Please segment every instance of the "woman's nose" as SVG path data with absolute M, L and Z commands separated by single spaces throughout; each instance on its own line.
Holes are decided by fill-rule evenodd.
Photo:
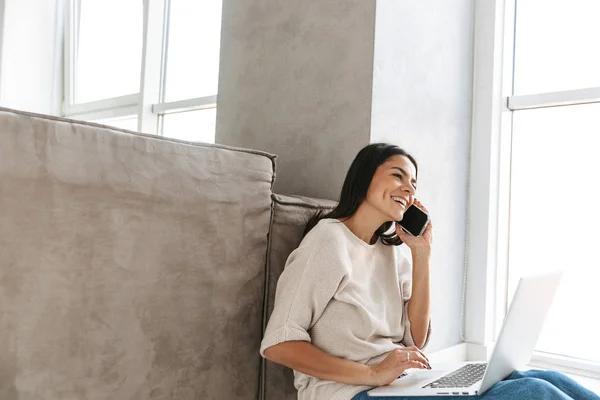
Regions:
M 409 195 L 414 195 L 415 191 L 413 187 L 410 185 L 404 185 L 403 190 L 407 193 L 411 194 Z

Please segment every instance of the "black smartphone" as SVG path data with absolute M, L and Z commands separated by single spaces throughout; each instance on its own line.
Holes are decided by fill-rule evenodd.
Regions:
M 417 206 L 413 204 L 405 211 L 403 218 L 399 223 L 402 228 L 407 232 L 412 235 L 417 237 L 422 235 L 429 222 L 430 218 L 428 214 Z

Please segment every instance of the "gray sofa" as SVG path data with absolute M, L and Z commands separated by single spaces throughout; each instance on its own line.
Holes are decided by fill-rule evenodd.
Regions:
M 96 124 L 0 109 L 0 400 L 61 399 L 67 400 L 100 399 L 136 400 L 149 399 L 296 399 L 291 370 L 261 360 L 258 352 L 263 330 L 272 309 L 276 283 L 288 254 L 298 245 L 306 221 L 319 210 L 332 208 L 333 202 L 272 194 L 276 157 L 267 153 L 214 145 L 201 145 L 123 131 Z

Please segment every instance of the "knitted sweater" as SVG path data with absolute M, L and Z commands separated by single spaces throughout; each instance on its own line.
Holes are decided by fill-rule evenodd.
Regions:
M 277 284 L 274 309 L 268 323 L 260 350 L 262 357 L 267 348 L 286 341 L 306 341 L 333 356 L 368 365 L 379 364 L 394 348 L 414 345 L 407 313 L 407 305 L 411 295 L 411 263 L 405 255 L 396 251 L 395 246 L 386 246 L 379 241 L 371 246 L 360 239 L 342 223 L 335 219 L 322 219 L 305 237 L 298 248 L 291 253 Z M 351 385 L 324 380 L 294 371 L 295 381 L 299 400 L 349 400 L 358 393 L 371 387 Z

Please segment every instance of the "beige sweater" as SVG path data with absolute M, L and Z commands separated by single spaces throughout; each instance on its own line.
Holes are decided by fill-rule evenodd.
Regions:
M 407 303 L 411 294 L 411 263 L 405 255 L 396 253 L 396 247 L 383 245 L 380 241 L 373 245 L 368 244 L 358 238 L 342 223 L 335 219 L 324 219 L 319 222 L 303 240 L 298 248 L 290 254 L 277 286 L 274 309 L 267 326 L 260 351 L 263 356 L 266 349 L 281 342 L 299 340 L 306 341 L 334 356 L 369 365 L 378 364 L 389 352 L 398 347 L 414 345 L 407 316 Z M 371 387 L 357 386 L 323 380 L 294 371 L 298 400 L 349 400 L 358 393 Z

